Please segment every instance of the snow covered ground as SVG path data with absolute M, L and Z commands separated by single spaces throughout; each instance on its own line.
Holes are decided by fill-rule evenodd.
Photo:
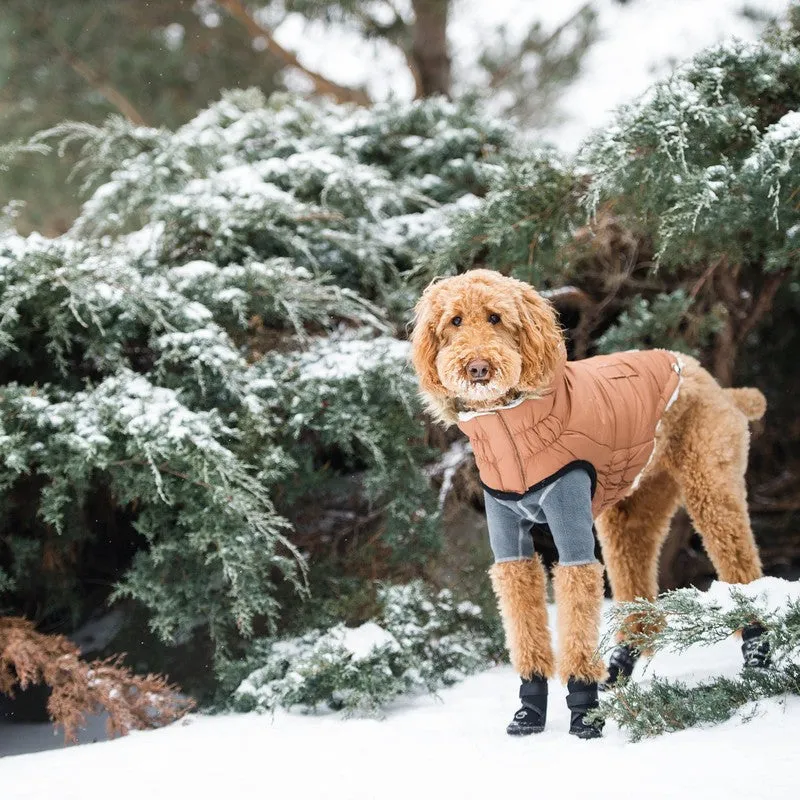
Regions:
M 674 800 L 678 798 L 780 800 L 798 797 L 797 744 L 800 739 L 800 697 L 761 703 L 756 717 L 747 724 L 735 719 L 714 728 L 690 730 L 635 744 L 628 743 L 620 730 L 610 724 L 602 740 L 585 742 L 569 736 L 563 687 L 552 682 L 547 732 L 521 740 L 507 737 L 503 730 L 516 706 L 517 679 L 509 667 L 499 667 L 477 675 L 435 697 L 421 697 L 395 705 L 383 720 L 344 719 L 335 714 L 308 716 L 298 714 L 194 716 L 161 730 L 132 734 L 122 739 L 0 759 L 0 792 L 10 800 L 72 800 L 100 791 L 119 800 L 225 797 L 247 800 L 266 796 L 336 800 L 456 798 L 566 798 Z M 741 663 L 739 643 L 733 639 L 709 648 L 696 648 L 681 656 L 665 655 L 653 660 L 650 671 L 694 681 L 713 675 L 737 673 Z M 20 732 L 30 748 L 46 729 L 27 725 Z M 0 738 L 15 735 L 15 727 L 0 728 Z M 643 681 L 641 665 L 634 676 Z
M 615 0 L 593 0 L 592 5 L 598 13 L 600 38 L 589 52 L 582 73 L 560 98 L 557 118 L 539 134 L 568 152 L 573 150 L 591 130 L 603 124 L 617 105 L 633 100 L 656 79 L 665 76 L 675 64 L 688 58 L 701 49 L 733 36 L 749 41 L 759 36 L 764 23 L 742 16 L 743 7 L 757 13 L 780 16 L 787 10 L 789 0 L 638 0 L 624 5 Z M 382 99 L 392 96 L 409 100 L 413 95 L 413 80 L 398 49 L 379 41 L 367 42 L 343 26 L 331 26 L 305 20 L 297 13 L 280 18 L 275 34 L 280 43 L 296 51 L 304 64 L 345 85 L 365 85 L 373 98 Z M 481 81 L 476 55 L 500 25 L 507 26 L 510 41 L 519 41 L 537 19 L 550 32 L 572 16 L 587 0 L 560 0 L 556 2 L 537 2 L 533 0 L 454 0 L 450 37 L 457 91 Z M 303 76 L 293 75 L 290 84 L 301 90 L 307 85 Z M 408 0 L 398 0 L 396 8 L 407 8 Z

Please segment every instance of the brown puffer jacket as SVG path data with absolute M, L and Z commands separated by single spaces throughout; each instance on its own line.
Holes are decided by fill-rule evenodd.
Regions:
M 628 494 L 652 455 L 657 426 L 664 411 L 676 396 L 680 380 L 681 367 L 677 355 L 664 350 L 628 352 L 562 363 L 549 390 L 541 398 L 525 399 L 495 410 L 459 414 L 458 427 L 469 437 L 484 487 L 496 496 L 518 498 L 528 490 L 541 487 L 576 464 L 584 465 L 593 476 L 593 517 Z

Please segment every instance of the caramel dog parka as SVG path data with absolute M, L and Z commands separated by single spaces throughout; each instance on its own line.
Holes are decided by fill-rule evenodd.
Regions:
M 593 517 L 628 494 L 653 453 L 657 426 L 665 410 L 675 398 L 680 381 L 680 365 L 676 356 L 664 349 L 595 357 L 575 362 L 562 362 L 549 389 L 540 398 L 527 398 L 494 411 L 460 414 L 458 426 L 469 437 L 484 488 L 499 496 L 518 497 L 535 486 L 541 486 L 577 463 L 585 466 L 593 477 Z
M 663 350 L 625 352 L 567 363 L 565 353 L 548 388 L 533 397 L 528 396 L 494 410 L 459 413 L 458 427 L 469 437 L 484 488 L 497 498 L 518 499 L 528 491 L 541 488 L 576 466 L 584 467 L 592 479 L 592 518 L 633 491 L 653 454 L 656 434 L 662 415 L 677 396 L 681 379 L 681 364 L 676 354 Z M 556 672 L 546 615 L 546 577 L 539 557 L 533 559 L 494 564 L 490 573 L 502 616 L 512 664 L 524 680 L 536 675 L 551 677 Z M 606 669 L 596 653 L 603 591 L 603 567 L 598 563 L 579 566 L 554 566 L 554 589 L 557 606 L 560 647 L 558 671 L 563 681 L 572 676 L 588 681 L 602 680 Z

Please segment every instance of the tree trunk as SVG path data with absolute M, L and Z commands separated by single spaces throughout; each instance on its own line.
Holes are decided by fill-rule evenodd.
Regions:
M 738 352 L 748 336 L 771 310 L 776 295 L 787 274 L 786 270 L 764 276 L 758 294 L 752 299 L 748 301 L 739 280 L 741 268 L 738 264 L 729 268 L 724 259 L 721 263 L 723 268 L 717 271 L 715 284 L 719 297 L 727 309 L 727 317 L 717 334 L 713 356 L 712 371 L 715 377 L 722 386 L 729 388 L 733 383 Z
M 713 357 L 712 372 L 722 387 L 730 387 L 733 382 L 734 370 L 738 352 L 735 330 L 735 324 L 730 313 L 717 334 Z
M 447 40 L 447 29 L 450 0 L 412 0 L 415 17 L 412 52 L 417 68 L 418 95 L 424 97 L 435 95 L 451 96 L 451 62 Z

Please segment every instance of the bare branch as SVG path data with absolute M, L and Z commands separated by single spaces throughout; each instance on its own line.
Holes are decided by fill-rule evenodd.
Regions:
M 743 342 L 749 334 L 770 310 L 777 292 L 786 276 L 787 272 L 779 272 L 771 275 L 767 278 L 761 291 L 752 307 L 737 331 L 737 342 Z
M 496 70 L 490 72 L 489 88 L 495 89 L 501 86 L 519 63 L 521 56 L 528 52 L 543 53 L 555 43 L 561 35 L 580 19 L 591 7 L 591 3 L 586 3 L 581 6 L 568 18 L 559 25 L 543 40 L 539 42 L 533 42 L 529 38 L 521 44 L 520 51 L 515 51 L 512 57 L 498 66 Z
M 397 7 L 390 1 L 389 6 L 394 15 L 394 19 L 389 24 L 381 24 L 370 15 L 367 11 L 359 10 L 354 11 L 356 17 L 362 24 L 366 30 L 370 30 L 398 48 L 402 53 L 414 81 L 415 87 L 415 98 L 423 97 L 425 93 L 421 70 L 413 50 L 413 26 L 406 22 Z
M 147 126 L 147 122 L 142 115 L 129 99 L 111 84 L 105 81 L 85 62 L 69 50 L 66 44 L 53 33 L 51 26 L 45 24 L 44 29 L 50 42 L 69 66 L 131 122 L 138 125 Z
M 339 102 L 354 103 L 363 106 L 370 106 L 372 101 L 365 91 L 340 85 L 328 79 L 319 73 L 303 65 L 298 58 L 296 54 L 279 44 L 270 29 L 259 23 L 245 7 L 242 0 L 217 0 L 218 4 L 222 7 L 235 19 L 244 26 L 252 38 L 262 38 L 266 43 L 268 51 L 287 66 L 294 67 L 311 79 L 317 94 L 330 96 Z

